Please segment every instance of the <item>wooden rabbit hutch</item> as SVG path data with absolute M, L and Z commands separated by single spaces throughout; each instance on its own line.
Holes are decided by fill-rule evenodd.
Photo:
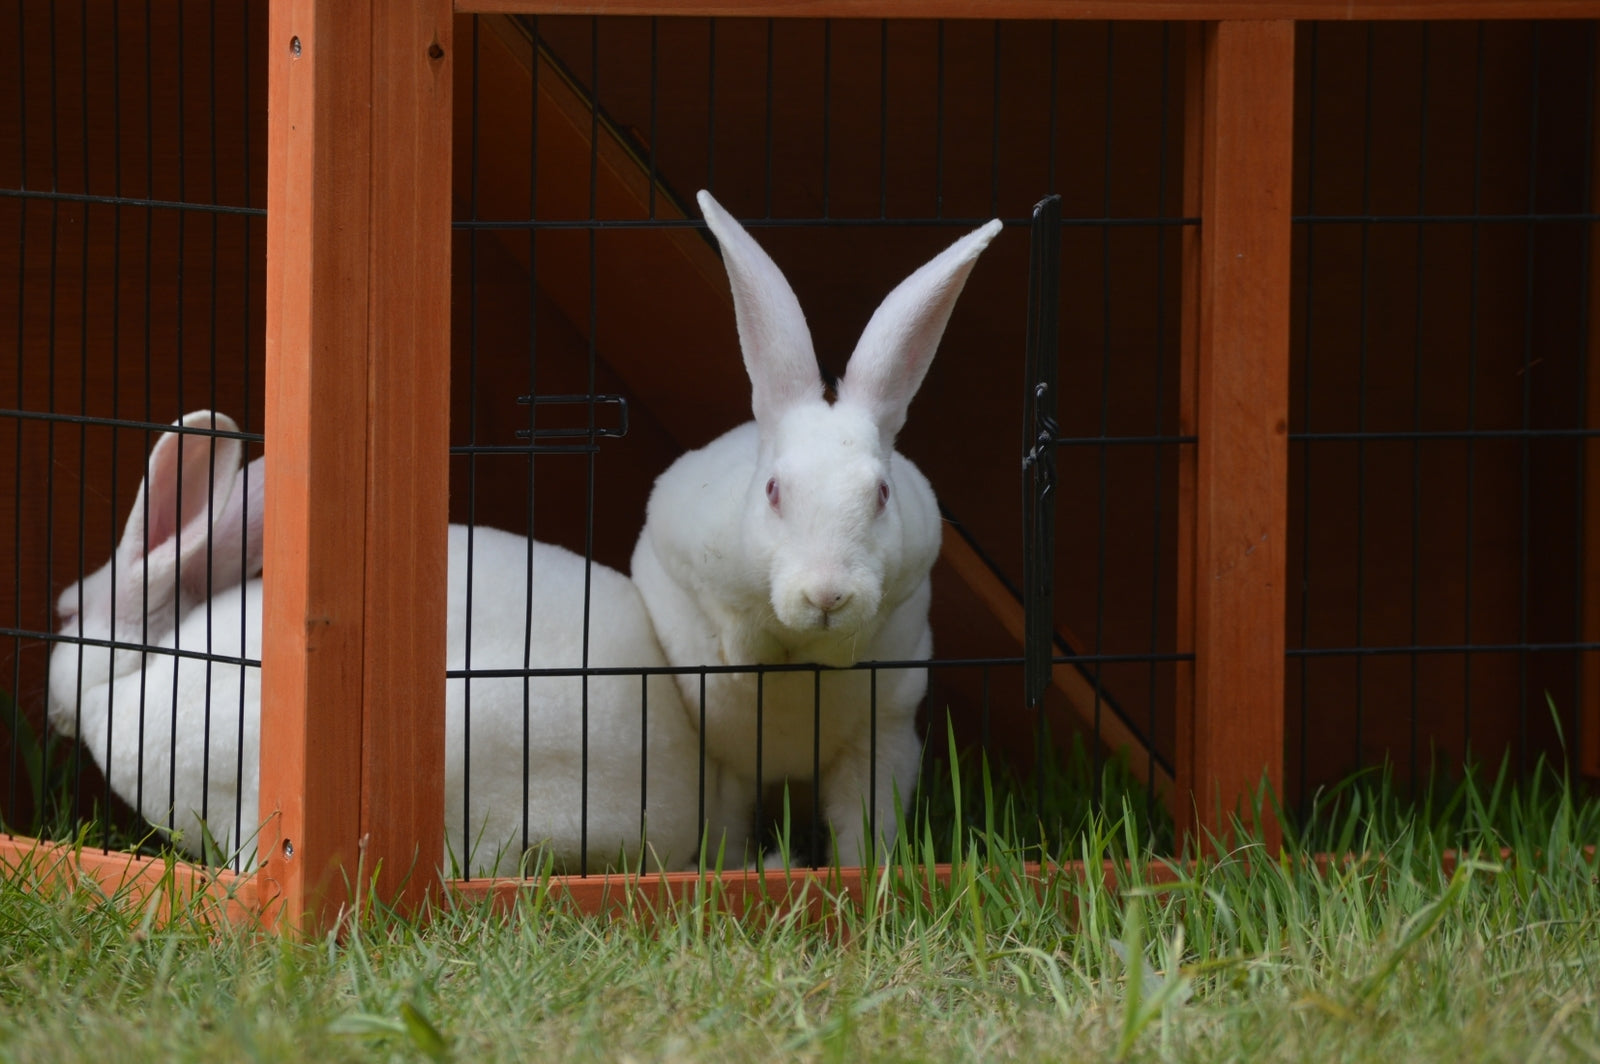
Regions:
M 34 5 L 12 0 L 0 118 L 1 335 L 16 354 L 0 372 L 0 471 L 4 703 L 0 788 L 8 828 L 33 814 L 19 721 L 42 732 L 55 595 L 111 553 L 158 431 L 188 409 L 226 410 L 268 464 L 261 689 L 261 869 L 207 874 L 292 922 L 333 913 L 354 868 L 379 869 L 378 890 L 415 898 L 433 889 L 441 847 L 447 520 L 526 532 L 625 571 L 653 480 L 671 461 L 750 416 L 727 280 L 692 198 L 708 187 L 770 250 L 807 310 L 821 363 L 835 373 L 882 293 L 933 253 L 991 216 L 1008 223 L 972 274 L 898 445 L 931 479 L 948 521 L 934 578 L 934 649 L 924 727 L 938 744 L 947 708 L 961 738 L 1026 771 L 1042 752 L 1023 684 L 1023 453 L 1030 210 L 1047 193 L 1061 196 L 1057 415 L 1054 420 L 1053 670 L 1040 706 L 1059 747 L 1076 729 L 1099 756 L 1115 750 L 1184 823 L 1214 826 L 1265 778 L 1293 803 L 1360 768 L 1387 762 L 1404 781 L 1463 761 L 1566 755 L 1600 775 L 1600 475 L 1594 302 L 1596 28 L 1600 4 L 1571 2 L 901 3 L 521 4 L 502 0 Z M 117 804 L 89 758 L 78 755 L 78 805 Z

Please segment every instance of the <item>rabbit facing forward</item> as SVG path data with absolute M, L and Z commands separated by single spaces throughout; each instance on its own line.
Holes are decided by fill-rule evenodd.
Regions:
M 261 619 L 264 458 L 241 467 L 243 447 L 235 423 L 225 415 L 202 410 L 184 417 L 156 443 L 123 535 L 109 563 L 59 595 L 60 637 L 49 661 L 49 721 L 55 732 L 79 738 L 105 773 L 114 791 L 191 855 L 251 865 L 258 828 L 260 669 Z M 657 674 L 642 681 L 638 675 L 453 677 L 446 682 L 445 860 L 475 874 L 517 873 L 527 844 L 554 859 L 558 870 L 689 866 L 698 850 L 702 760 L 697 736 L 671 677 Z M 643 604 L 627 576 L 597 564 L 589 566 L 573 552 L 497 530 L 454 525 L 449 528 L 447 663 L 451 670 L 569 669 L 586 663 L 593 668 L 652 668 L 666 664 Z M 711 765 L 703 800 L 715 810 L 719 783 Z M 584 594 L 593 620 L 584 633 Z M 468 569 L 472 590 L 468 656 Z
M 820 664 L 839 671 L 709 672 L 704 679 L 703 742 L 733 789 L 724 807 L 734 814 L 722 825 L 732 854 L 754 859 L 750 822 L 760 789 L 774 781 L 805 780 L 820 788 L 821 805 L 839 862 L 872 861 L 894 843 L 896 798 L 909 803 L 921 754 L 914 718 L 928 682 L 925 668 L 844 669 L 858 663 L 920 661 L 931 657 L 930 572 L 939 551 L 942 519 L 927 479 L 893 445 L 924 378 L 959 294 L 979 254 L 1002 228 L 996 219 L 964 237 L 914 272 L 885 298 L 863 331 L 830 403 L 799 302 L 776 264 L 708 192 L 697 199 L 723 254 L 744 361 L 751 384 L 753 420 L 676 460 L 654 486 L 630 569 L 673 666 Z M 701 723 L 699 675 L 679 676 L 692 722 Z

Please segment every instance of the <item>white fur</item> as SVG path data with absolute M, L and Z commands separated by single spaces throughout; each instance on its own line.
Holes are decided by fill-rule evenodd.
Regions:
M 475 874 L 515 873 L 522 856 L 524 808 L 527 838 L 567 870 L 587 868 L 690 865 L 699 843 L 700 757 L 697 735 L 670 676 L 650 677 L 646 718 L 638 676 L 588 678 L 587 809 L 584 805 L 584 680 L 578 676 L 527 681 L 526 733 L 522 678 L 452 679 L 446 687 L 446 855 Z M 51 657 L 50 724 L 61 734 L 80 737 L 119 795 L 192 855 L 202 855 L 202 821 L 222 853 L 251 864 L 258 825 L 260 669 L 151 652 L 79 644 L 60 641 Z M 180 461 L 174 435 L 154 447 L 146 480 L 112 563 L 62 593 L 61 635 L 255 659 L 260 658 L 262 461 L 240 474 L 238 441 L 210 439 L 186 436 Z M 496 530 L 450 526 L 447 667 L 454 669 L 576 668 L 582 665 L 585 561 L 570 551 Z M 625 575 L 597 564 L 590 567 L 589 666 L 655 668 L 666 663 L 637 592 Z M 714 819 L 721 819 L 717 769 L 711 763 L 704 793 Z M 472 562 L 471 657 L 467 656 L 466 598 L 469 536 Z M 151 499 L 149 576 L 146 580 L 144 500 Z M 178 422 L 186 427 L 210 427 L 214 415 L 201 411 Z M 194 589 L 206 589 L 206 553 L 212 554 L 209 600 Z M 225 415 L 215 415 L 216 429 L 237 430 Z M 530 559 L 534 610 L 527 615 Z M 181 513 L 173 485 L 184 483 Z M 528 800 L 523 804 L 525 747 Z M 639 845 L 647 827 L 648 857 Z
M 932 655 L 929 576 L 942 532 L 935 496 L 925 477 L 892 447 L 971 267 L 1001 226 L 994 220 L 942 252 L 890 293 L 864 330 L 832 405 L 825 400 L 808 328 L 792 291 L 775 264 L 706 191 L 698 200 L 723 251 L 756 418 L 678 460 L 656 481 L 631 571 L 674 666 L 810 663 L 842 667 L 862 662 L 924 660 Z M 914 717 L 927 685 L 925 668 L 877 670 L 875 698 L 871 671 L 772 672 L 761 681 L 759 784 L 816 777 L 839 860 L 868 858 L 865 827 L 869 815 L 884 849 L 893 842 L 895 795 L 909 802 L 921 753 Z M 724 825 L 732 848 L 748 848 L 748 819 L 757 792 L 757 676 L 750 672 L 706 675 L 705 745 L 738 788 L 738 813 Z M 698 719 L 699 676 L 679 679 L 692 719 Z M 779 487 L 776 508 L 768 501 L 771 480 Z

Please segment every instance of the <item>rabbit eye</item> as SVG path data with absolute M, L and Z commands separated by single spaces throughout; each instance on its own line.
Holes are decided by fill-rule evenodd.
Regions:
M 890 488 L 887 481 L 880 480 L 878 487 L 878 507 L 880 511 L 885 507 L 890 495 Z
M 775 512 L 779 511 L 780 505 L 780 492 L 778 483 L 775 477 L 768 479 L 765 490 L 767 498 L 771 507 Z

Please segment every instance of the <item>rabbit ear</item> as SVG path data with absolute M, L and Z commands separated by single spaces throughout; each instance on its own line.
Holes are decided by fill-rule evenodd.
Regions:
M 979 254 L 1003 227 L 997 218 L 954 243 L 910 275 L 884 299 L 862 333 L 839 387 L 839 400 L 868 405 L 887 443 L 892 441 L 904 423 L 909 405 L 927 373 L 956 301 Z
M 752 407 L 755 421 L 769 427 L 782 412 L 799 400 L 822 397 L 822 382 L 808 327 L 796 297 L 776 264 L 735 220 L 703 189 L 696 197 L 709 226 L 718 241 L 729 278 L 743 356 L 752 387 Z
M 171 607 L 179 590 L 179 580 L 204 586 L 211 545 L 212 514 L 220 514 L 228 501 L 243 453 L 241 440 L 167 433 L 153 447 L 147 469 L 117 551 L 116 592 L 119 616 L 156 618 Z M 226 415 L 200 410 L 180 418 L 174 426 L 237 432 L 237 424 Z
M 259 457 L 239 471 L 231 484 L 224 504 L 219 490 L 217 502 L 219 510 L 210 530 L 211 569 L 208 582 L 203 553 L 200 564 L 184 567 L 182 574 L 182 592 L 189 601 L 197 602 L 228 588 L 252 579 L 261 573 L 263 561 L 264 470 L 265 458 Z M 219 457 L 219 481 L 222 473 Z

